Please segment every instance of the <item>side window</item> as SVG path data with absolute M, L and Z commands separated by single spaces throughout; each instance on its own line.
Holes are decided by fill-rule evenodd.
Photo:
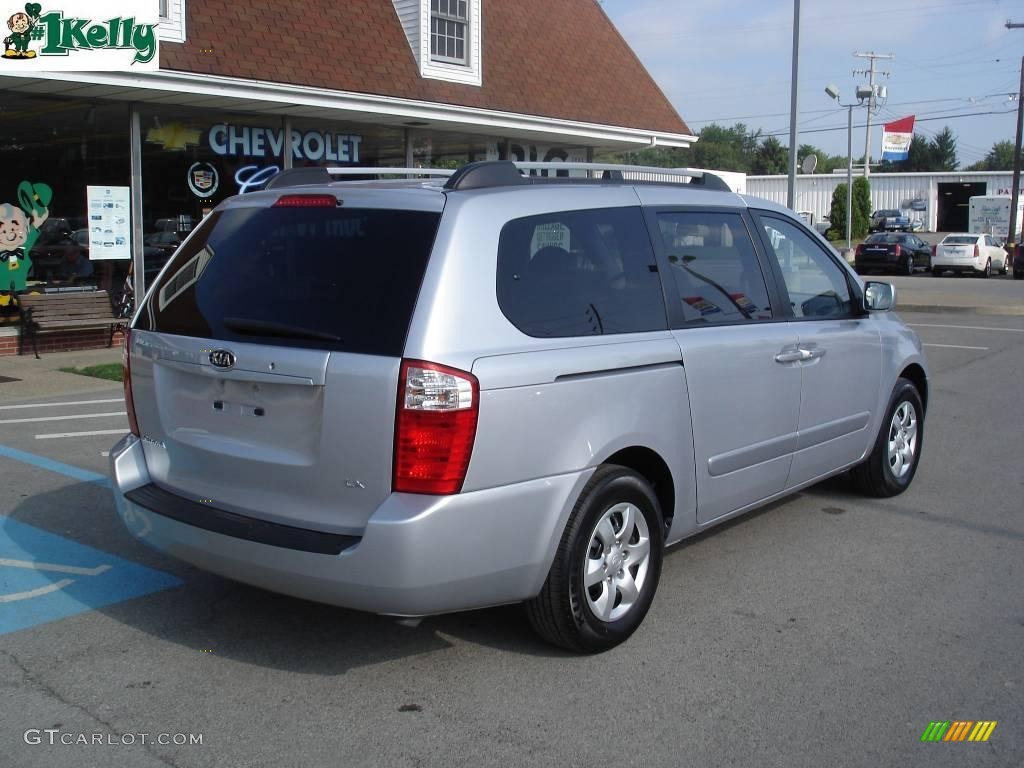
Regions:
M 563 337 L 629 333 L 667 329 L 665 306 L 654 255 L 640 208 L 620 208 L 561 212 L 513 220 L 503 227 L 499 240 L 496 289 L 499 306 L 507 318 L 524 333 L 536 337 Z
M 766 284 L 752 243 L 741 216 L 736 213 L 692 212 L 670 212 L 658 214 L 658 227 L 671 268 L 668 290 L 683 311 L 685 325 L 740 322 L 772 319 L 772 313 Z
M 775 256 L 780 266 L 795 318 L 835 318 L 848 317 L 853 314 L 853 304 L 844 272 L 818 244 L 794 224 L 783 219 L 761 215 L 761 220 Z

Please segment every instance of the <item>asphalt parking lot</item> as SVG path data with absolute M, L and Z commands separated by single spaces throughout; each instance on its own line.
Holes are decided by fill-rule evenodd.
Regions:
M 922 463 L 910 492 L 891 500 L 855 496 L 840 477 L 675 547 L 667 556 L 657 599 L 643 626 L 628 643 L 600 657 L 573 657 L 536 641 L 517 606 L 402 623 L 278 596 L 187 568 L 133 541 L 114 517 L 103 454 L 127 427 L 119 386 L 79 394 L 0 401 L 0 764 L 15 766 L 473 766 L 642 764 L 656 766 L 1017 766 L 1024 763 L 1024 438 L 1022 432 L 1024 317 L 963 313 L 904 313 L 925 342 L 933 379 Z M 921 743 L 931 721 L 997 721 L 987 743 Z

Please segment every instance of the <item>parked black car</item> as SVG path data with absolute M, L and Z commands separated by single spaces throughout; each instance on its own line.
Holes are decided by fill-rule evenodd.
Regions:
M 869 236 L 865 242 L 857 246 L 855 253 L 855 268 L 858 274 L 874 270 L 894 272 L 898 274 L 910 275 L 917 269 L 930 270 L 932 252 L 931 247 L 915 235 L 904 233 L 878 233 Z

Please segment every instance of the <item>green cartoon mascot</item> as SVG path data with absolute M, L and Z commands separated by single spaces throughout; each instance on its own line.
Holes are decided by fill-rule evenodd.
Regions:
M 32 38 L 32 31 L 38 22 L 41 12 L 41 5 L 37 3 L 27 3 L 24 12 L 15 13 L 8 19 L 7 24 L 11 34 L 4 39 L 4 58 L 32 58 L 36 57 L 36 52 L 28 49 Z
M 35 184 L 25 181 L 20 184 L 17 191 L 20 207 L 12 204 L 0 204 L 0 290 L 23 291 L 31 264 L 30 252 L 39 236 L 39 231 L 49 216 L 49 207 L 53 196 L 52 189 L 43 183 Z

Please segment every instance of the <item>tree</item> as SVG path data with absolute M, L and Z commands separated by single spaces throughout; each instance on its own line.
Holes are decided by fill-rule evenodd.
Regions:
M 853 202 L 852 221 L 853 237 L 860 239 L 866 236 L 870 227 L 871 208 L 870 183 L 866 177 L 857 177 L 853 183 Z
M 817 147 L 809 144 L 801 144 L 798 149 L 798 163 L 802 164 L 807 157 L 813 154 L 817 159 L 817 164 L 814 172 L 828 174 L 839 168 L 845 168 L 847 164 L 847 160 L 846 156 L 830 155 Z
M 1014 160 L 1014 145 L 1012 141 L 1007 140 L 994 143 L 991 149 L 984 159 L 968 167 L 966 170 L 971 171 L 1012 171 Z
M 788 173 L 788 159 L 789 155 L 788 148 L 784 147 L 776 137 L 768 137 L 757 149 L 753 160 L 752 173 L 756 175 L 770 175 Z
M 832 241 L 845 240 L 846 236 L 846 215 L 848 187 L 846 183 L 842 183 L 837 186 L 833 193 L 829 217 L 831 223 L 829 228 L 826 233 L 827 238 Z
M 956 137 L 947 125 L 931 142 L 932 160 L 933 167 L 927 170 L 936 171 L 955 171 L 959 165 L 957 157 Z

